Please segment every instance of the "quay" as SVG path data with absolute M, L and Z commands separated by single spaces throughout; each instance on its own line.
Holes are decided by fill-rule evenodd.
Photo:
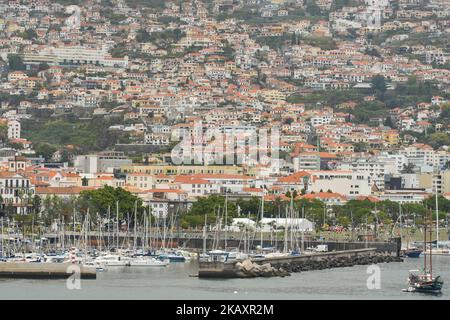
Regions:
M 80 279 L 96 279 L 96 271 L 95 267 L 87 267 L 75 264 L 67 263 L 30 263 L 0 262 L 0 278 L 10 278 L 33 279 L 66 279 L 73 274 L 73 270 L 69 269 L 70 266 L 76 266 L 80 268 Z

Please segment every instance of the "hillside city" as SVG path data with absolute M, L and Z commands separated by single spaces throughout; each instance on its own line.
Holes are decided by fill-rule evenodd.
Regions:
M 67 222 L 75 212 L 105 215 L 120 204 L 122 214 L 131 213 L 135 204 L 157 217 L 179 216 L 181 229 L 203 226 L 205 213 L 211 223 L 215 221 L 215 212 L 228 203 L 228 214 L 234 218 L 282 217 L 292 200 L 318 228 L 345 228 L 368 221 L 391 226 L 402 211 L 412 221 L 429 208 L 434 208 L 437 193 L 441 224 L 446 226 L 450 203 L 450 3 L 446 0 L 191 0 L 187 1 L 127 0 L 0 0 L 0 217 L 24 221 L 39 217 L 50 223 L 64 216 Z M 265 203 L 263 214 L 259 216 L 261 197 Z

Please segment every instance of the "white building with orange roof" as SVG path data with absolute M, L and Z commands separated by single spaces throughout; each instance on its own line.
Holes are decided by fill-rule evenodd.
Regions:
M 30 212 L 32 199 L 35 195 L 35 187 L 27 176 L 23 173 L 7 171 L 0 172 L 0 194 L 3 201 L 0 205 L 3 211 L 11 210 L 9 214 L 26 214 Z
M 328 206 L 338 205 L 342 205 L 346 203 L 347 201 L 347 197 L 339 193 L 327 192 L 317 192 L 319 193 L 314 193 L 306 194 L 300 197 L 303 199 L 313 200 L 313 199 L 322 201 L 323 202 Z
M 73 197 L 78 197 L 82 191 L 94 190 L 97 188 L 92 187 L 70 186 L 66 187 L 36 187 L 36 194 L 43 200 L 47 198 L 52 198 L 56 196 L 63 199 L 69 199 Z M 45 201 L 42 201 L 43 206 L 41 210 L 45 210 Z
M 150 189 L 154 187 L 155 181 L 155 176 L 151 174 L 141 173 L 127 173 L 126 176 L 126 184 L 137 188 L 144 189 Z
M 201 178 L 196 175 L 189 175 L 185 176 L 177 176 L 174 180 L 174 185 L 179 185 L 181 190 L 185 191 L 188 195 L 189 198 L 193 198 L 211 195 L 212 194 L 220 193 L 220 187 L 219 185 L 209 181 Z
M 92 175 L 94 176 L 88 178 L 86 177 L 88 180 L 88 185 L 89 187 L 100 188 L 107 186 L 115 188 L 122 187 L 124 187 L 126 183 L 125 179 L 118 179 L 111 175 L 106 175 L 100 174 L 102 175 Z
M 437 154 L 436 153 L 431 146 L 425 144 L 417 143 L 410 146 L 403 148 L 399 150 L 399 154 L 404 155 L 408 159 L 408 163 L 413 164 L 421 169 L 421 171 L 432 171 L 433 167 L 437 167 L 444 161 L 448 158 L 448 152 Z

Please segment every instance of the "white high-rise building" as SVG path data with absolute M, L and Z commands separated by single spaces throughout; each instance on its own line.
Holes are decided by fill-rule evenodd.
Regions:
M 12 120 L 8 121 L 8 131 L 7 133 L 8 139 L 20 139 L 21 135 L 21 125 L 19 121 L 15 120 Z

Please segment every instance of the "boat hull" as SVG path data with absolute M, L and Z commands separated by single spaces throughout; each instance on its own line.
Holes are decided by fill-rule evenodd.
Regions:
M 430 280 L 421 280 L 417 281 L 413 280 L 410 280 L 409 287 L 407 291 L 412 292 L 426 293 L 435 294 L 440 294 L 444 283 L 440 276 L 437 276 L 437 277 Z
M 421 254 L 424 251 L 420 250 L 405 250 L 403 253 L 404 256 L 411 258 L 419 258 Z

